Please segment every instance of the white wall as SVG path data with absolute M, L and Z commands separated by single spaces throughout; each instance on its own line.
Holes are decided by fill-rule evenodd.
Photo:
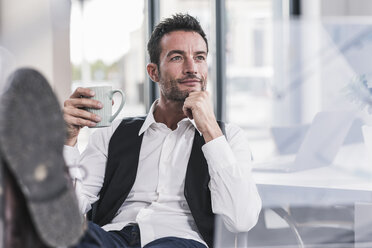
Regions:
M 17 67 L 25 66 L 37 69 L 46 77 L 52 86 L 61 102 L 70 95 L 71 76 L 69 38 L 70 0 L 0 0 L 1 7 L 0 10 L 0 46 L 4 47 L 14 55 Z

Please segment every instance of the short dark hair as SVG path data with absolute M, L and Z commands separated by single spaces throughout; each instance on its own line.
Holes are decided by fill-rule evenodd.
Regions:
M 198 20 L 188 14 L 176 14 L 171 17 L 167 18 L 162 21 L 157 25 L 152 33 L 147 45 L 147 49 L 150 57 L 150 62 L 159 65 L 160 56 L 161 50 L 160 41 L 164 35 L 173 31 L 186 31 L 195 32 L 201 35 L 205 42 L 207 47 L 208 52 L 208 42 L 205 34 Z

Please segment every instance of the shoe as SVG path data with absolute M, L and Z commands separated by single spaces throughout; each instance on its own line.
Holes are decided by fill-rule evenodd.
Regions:
M 23 195 L 37 234 L 46 245 L 54 247 L 63 246 L 70 246 L 77 243 L 84 233 L 85 227 L 84 216 L 79 212 L 77 199 L 63 157 L 63 147 L 66 135 L 66 129 L 59 104 L 48 82 L 38 71 L 26 67 L 15 71 L 8 79 L 5 91 L 0 98 L 0 156 L 16 181 Z

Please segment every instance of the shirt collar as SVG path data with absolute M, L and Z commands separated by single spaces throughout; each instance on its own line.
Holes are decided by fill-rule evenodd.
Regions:
M 153 114 L 155 109 L 158 102 L 158 100 L 159 99 L 155 100 L 151 106 L 151 107 L 145 120 L 138 134 L 139 136 L 143 134 L 153 123 L 156 123 L 155 119 Z M 200 136 L 202 136 L 202 133 L 198 130 L 196 126 L 195 121 L 188 118 L 185 118 L 180 121 L 181 122 L 187 121 L 189 122 L 193 125 L 195 129 L 199 132 Z

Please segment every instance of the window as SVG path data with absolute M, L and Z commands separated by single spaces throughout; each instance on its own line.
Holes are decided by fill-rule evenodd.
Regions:
M 272 123 L 272 104 L 270 90 L 272 84 L 273 70 L 273 5 L 271 0 L 227 0 L 226 3 L 226 75 L 226 107 L 227 121 L 237 124 L 246 130 L 249 136 L 253 152 L 255 159 L 266 156 L 271 144 L 264 138 L 266 130 L 261 127 L 266 127 Z
M 71 87 L 72 91 L 79 86 L 86 87 L 98 85 L 110 85 L 114 88 L 122 89 L 126 96 L 126 102 L 124 107 L 117 118 L 121 118 L 125 116 L 139 115 L 145 113 L 144 99 L 144 85 L 147 81 L 145 56 L 146 48 L 145 30 L 146 26 L 144 11 L 144 1 L 102 0 L 80 1 L 76 0 L 72 2 L 71 13 L 71 61 L 73 76 L 73 81 Z M 92 130 L 85 128 L 79 137 L 79 143 L 83 148 L 87 141 L 88 135 Z M 114 102 L 120 102 L 114 95 Z M 117 105 L 114 104 L 113 111 L 116 111 Z

